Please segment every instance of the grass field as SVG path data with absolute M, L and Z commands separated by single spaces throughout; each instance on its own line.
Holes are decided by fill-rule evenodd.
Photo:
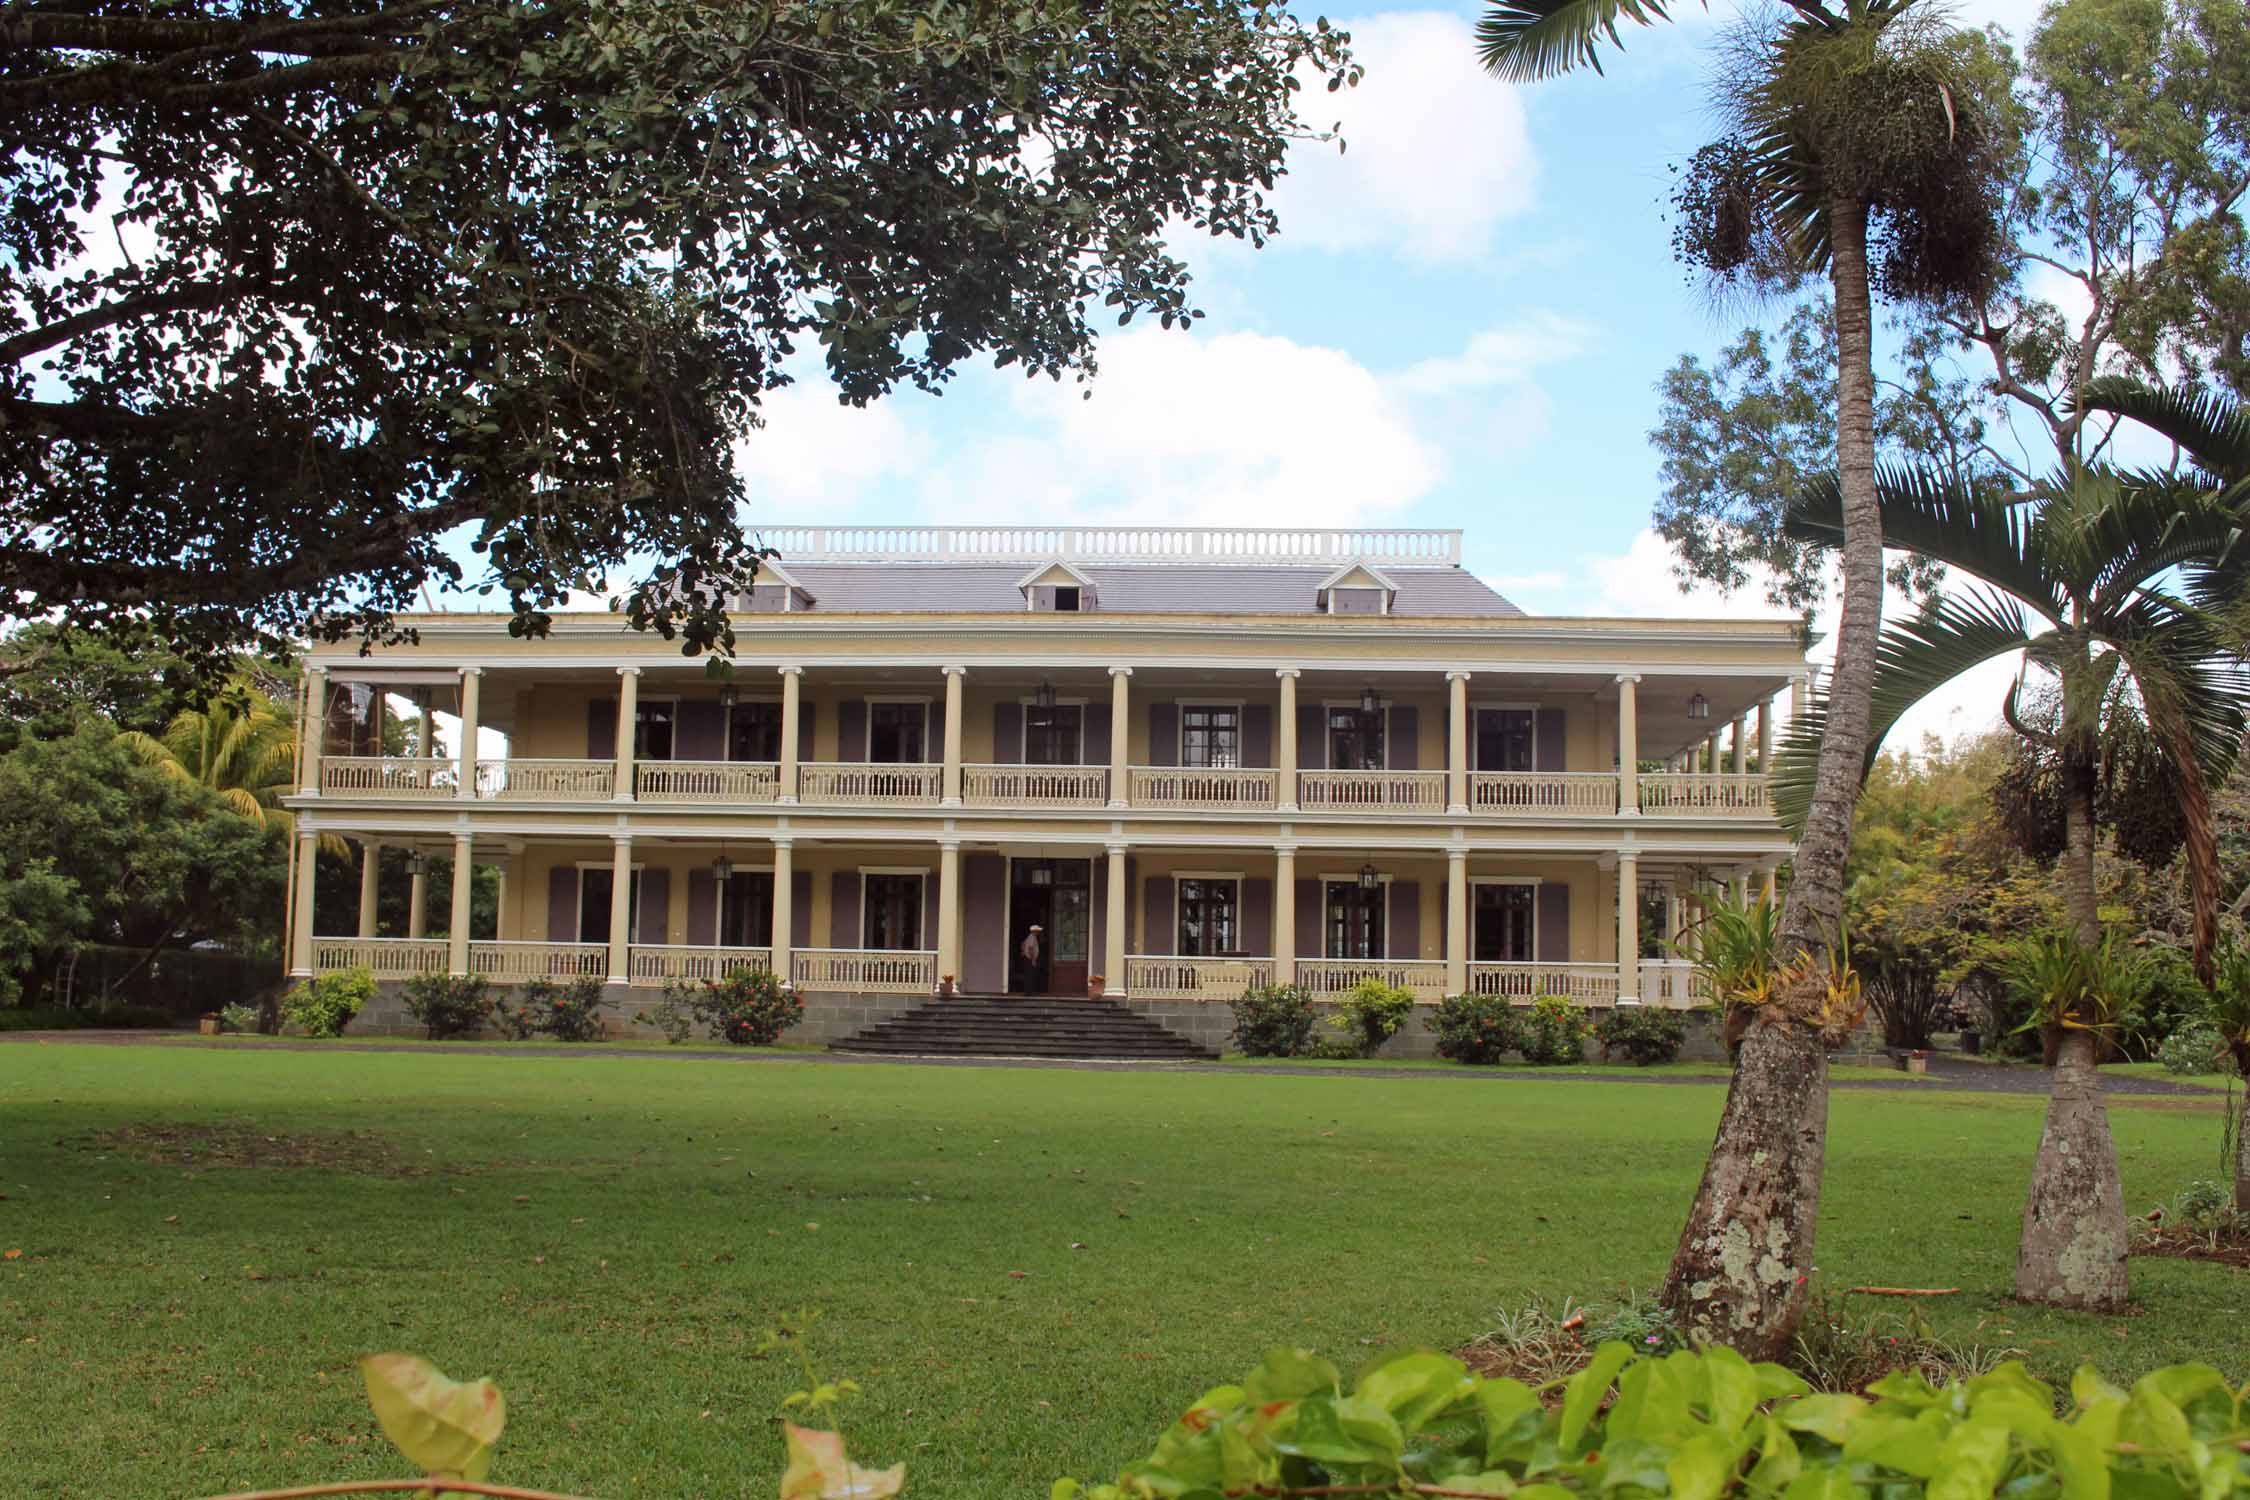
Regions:
M 417 1350 L 458 1376 L 493 1375 L 511 1403 L 495 1479 L 611 1497 L 769 1495 L 780 1466 L 771 1417 L 795 1372 L 753 1353 L 763 1327 L 801 1305 L 819 1306 L 818 1361 L 868 1386 L 845 1425 L 864 1458 L 908 1462 L 910 1497 L 1040 1496 L 1059 1473 L 1105 1474 L 1148 1445 L 1184 1402 L 1281 1341 L 1312 1345 L 1345 1364 L 1392 1343 L 1459 1344 L 1526 1299 L 1607 1298 L 1657 1281 L 1722 1101 L 1719 1087 L 1332 1076 L 959 1069 L 399 1052 L 13 1044 L 0 1049 L 0 1250 L 0 1361 L 0 1491 L 29 1496 L 177 1497 L 397 1471 L 366 1414 L 352 1362 L 363 1351 Z M 1930 1090 L 1836 1094 L 1820 1281 L 1965 1288 L 1930 1308 L 1941 1332 L 1965 1342 L 2019 1346 L 2050 1375 L 2088 1356 L 2118 1375 L 2192 1356 L 2250 1375 L 2250 1278 L 2222 1266 L 2136 1261 L 2136 1315 L 2101 1319 L 2032 1312 L 2007 1301 L 2015 1227 L 2042 1102 Z M 2130 1205 L 2143 1206 L 2216 1169 L 2217 1098 L 2126 1102 L 2113 1109 Z M 314 1165 L 225 1168 L 179 1154 L 214 1128 L 243 1149 L 313 1160 Z

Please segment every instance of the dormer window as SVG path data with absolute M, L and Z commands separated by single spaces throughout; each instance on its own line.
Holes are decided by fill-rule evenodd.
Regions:
M 1396 586 L 1390 578 L 1367 564 L 1355 563 L 1336 570 L 1320 582 L 1317 595 L 1318 607 L 1325 613 L 1332 615 L 1388 615 L 1396 597 Z
M 1371 587 L 1340 587 L 1329 590 L 1329 613 L 1337 615 L 1372 615 L 1385 613 L 1384 590 Z
M 814 596 L 778 564 L 768 560 L 760 563 L 751 585 L 734 596 L 732 607 L 742 612 L 755 613 L 790 613 L 808 610 L 814 605 Z
M 1054 601 L 1052 607 L 1056 612 L 1079 612 L 1081 607 L 1081 587 L 1073 585 L 1059 585 L 1054 588 Z
M 1097 591 L 1091 578 L 1069 563 L 1059 559 L 1025 575 L 1016 582 L 1024 597 L 1026 609 L 1035 612 L 1079 613 L 1094 611 L 1098 606 Z

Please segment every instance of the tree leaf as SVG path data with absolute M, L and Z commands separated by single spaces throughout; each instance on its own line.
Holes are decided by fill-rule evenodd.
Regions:
M 492 1447 L 500 1437 L 505 1421 L 505 1404 L 500 1390 L 487 1378 L 469 1384 L 448 1379 L 427 1360 L 412 1355 L 393 1353 L 364 1357 L 360 1363 L 371 1406 L 385 1434 L 409 1461 L 428 1474 L 479 1480 L 489 1471 Z
M 848 1462 L 840 1432 L 808 1429 L 784 1422 L 784 1442 L 789 1461 L 780 1481 L 779 1500 L 882 1500 L 899 1494 L 904 1485 L 905 1469 L 903 1462 L 880 1472 L 863 1469 Z

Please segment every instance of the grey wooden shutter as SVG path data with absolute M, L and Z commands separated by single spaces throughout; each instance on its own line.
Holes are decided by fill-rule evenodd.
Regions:
M 925 738 L 924 763 L 942 763 L 944 759 L 944 749 L 946 733 L 946 700 L 941 694 L 929 704 L 927 718 L 928 733 Z
M 642 868 L 640 879 L 640 896 L 636 940 L 643 944 L 663 944 L 668 941 L 669 899 L 669 869 L 651 866 Z
M 836 760 L 843 763 L 864 762 L 870 759 L 867 732 L 867 704 L 863 698 L 848 698 L 838 702 L 838 740 Z
M 1179 761 L 1180 708 L 1175 701 L 1152 702 L 1149 711 L 1150 734 L 1148 750 L 1150 766 L 1177 766 Z
M 812 947 L 812 880 L 810 871 L 794 870 L 791 877 L 792 911 L 790 942 L 793 949 Z
M 994 706 L 994 732 L 993 763 L 1012 765 L 1021 763 L 1023 747 L 1023 707 L 1020 703 L 1003 701 Z
M 1080 762 L 1084 765 L 1108 765 L 1110 758 L 1110 745 L 1112 718 L 1111 706 L 1106 703 L 1091 703 L 1083 709 Z
M 614 759 L 617 748 L 616 733 L 618 709 L 618 701 L 614 698 L 598 697 L 589 701 L 587 708 L 587 758 L 592 759 Z
M 920 934 L 918 945 L 921 949 L 934 950 L 940 946 L 937 936 L 938 919 L 937 914 L 938 881 L 933 875 L 925 874 L 921 879 L 922 892 Z
M 1035 611 L 1051 612 L 1055 609 L 1056 595 L 1056 585 L 1034 585 L 1032 606 Z
M 1386 735 L 1387 769 L 1419 770 L 1419 748 L 1418 708 L 1411 704 L 1394 704 L 1389 711 Z
M 1242 765 L 1247 768 L 1273 768 L 1273 707 L 1263 703 L 1249 703 L 1242 709 L 1241 740 Z
M 861 876 L 857 870 L 840 870 L 832 874 L 830 947 L 841 949 L 858 949 L 862 947 L 863 937 L 860 908 Z
M 1175 918 L 1174 881 L 1170 876 L 1152 876 L 1146 881 L 1144 899 L 1145 910 L 1143 939 L 1155 952 L 1170 954 L 1177 950 L 1177 936 Z
M 1106 913 L 1107 859 L 1098 856 L 1089 860 L 1089 972 L 1107 977 Z M 1121 989 L 1123 975 L 1116 978 Z
M 1567 885 L 1557 882 L 1542 882 L 1536 890 L 1536 960 L 1545 963 L 1570 962 L 1570 891 Z
M 1240 938 L 1241 951 L 1252 957 L 1272 957 L 1271 919 L 1273 912 L 1274 885 L 1272 880 L 1264 877 L 1244 878 L 1241 885 Z
M 1322 927 L 1322 896 L 1319 879 L 1300 878 L 1296 880 L 1295 901 L 1295 957 L 1319 958 L 1324 950 Z
M 687 908 L 684 938 L 689 945 L 708 946 L 717 943 L 719 924 L 719 885 L 709 867 L 691 867 L 687 876 Z
M 1326 709 L 1318 704 L 1300 704 L 1298 708 L 1298 769 L 1327 769 L 1327 737 L 1325 731 Z
M 817 714 L 817 704 L 809 698 L 800 698 L 799 711 L 798 758 L 800 762 L 811 762 L 814 757 L 814 743 Z
M 1558 708 L 1539 708 L 1535 717 L 1535 770 L 1557 773 L 1566 769 L 1566 745 L 1567 719 L 1565 710 Z
M 704 700 L 683 700 L 678 707 L 678 733 L 675 751 L 677 759 L 693 761 L 716 761 L 725 758 L 725 709 L 719 702 Z
M 962 887 L 964 926 L 959 984 L 970 993 L 995 993 L 1006 988 L 1003 954 L 1007 864 L 1004 856 L 993 853 L 970 853 L 963 858 Z
M 546 940 L 550 942 L 573 942 L 578 940 L 580 872 L 574 865 L 557 865 L 550 870 Z
M 1390 884 L 1388 899 L 1387 934 L 1388 956 L 1394 959 L 1411 960 L 1420 958 L 1420 902 L 1418 881 L 1394 880 Z

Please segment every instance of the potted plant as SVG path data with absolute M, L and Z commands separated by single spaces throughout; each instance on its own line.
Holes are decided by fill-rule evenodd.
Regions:
M 956 977 L 950 973 L 941 976 L 938 988 L 938 993 L 941 998 L 951 998 L 957 994 Z
M 1106 984 L 1105 976 L 1099 973 L 1090 973 L 1088 979 L 1088 992 L 1089 998 L 1098 999 L 1104 996 Z
M 203 1035 L 219 1035 L 221 1030 L 221 1016 L 215 1012 L 207 1012 L 200 1016 L 198 1022 L 198 1032 Z

